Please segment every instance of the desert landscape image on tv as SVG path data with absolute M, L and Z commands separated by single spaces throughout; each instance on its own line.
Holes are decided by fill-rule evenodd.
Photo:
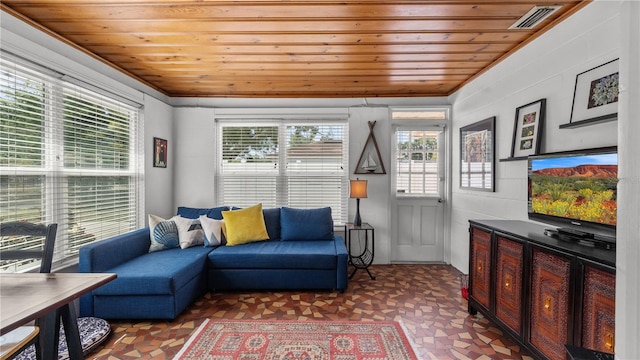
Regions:
M 616 199 L 617 173 L 617 154 L 603 154 L 554 158 L 536 159 L 532 161 L 531 188 L 531 202 L 532 210 L 536 213 L 615 226 L 616 222 L 617 203 Z

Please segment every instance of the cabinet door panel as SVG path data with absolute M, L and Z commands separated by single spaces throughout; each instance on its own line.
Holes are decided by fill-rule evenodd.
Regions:
M 613 353 L 615 342 L 615 274 L 609 273 L 591 266 L 585 266 L 584 289 L 582 343 L 582 347 L 603 352 Z
M 470 295 L 479 303 L 488 309 L 490 306 L 490 291 L 491 281 L 490 277 L 491 271 L 491 233 L 474 228 L 472 228 L 471 263 L 471 270 L 470 268 L 471 280 Z
M 523 253 L 524 247 L 522 243 L 514 241 L 498 236 L 496 251 L 497 255 L 496 262 L 496 307 L 495 312 L 498 319 L 518 334 L 521 334 L 522 289 L 523 275 Z
M 566 354 L 564 345 L 569 343 L 568 334 L 570 303 L 570 273 L 571 263 L 569 259 L 534 248 L 532 256 L 531 301 L 531 310 L 530 343 L 550 359 L 566 359 Z

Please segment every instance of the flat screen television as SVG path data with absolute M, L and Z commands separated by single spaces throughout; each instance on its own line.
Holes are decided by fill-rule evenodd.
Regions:
M 565 237 L 605 248 L 613 248 L 615 241 L 617 213 L 617 147 L 607 147 L 536 155 L 528 157 L 528 219 L 549 224 L 558 227 L 557 229 L 548 229 L 545 233 L 550 236 Z

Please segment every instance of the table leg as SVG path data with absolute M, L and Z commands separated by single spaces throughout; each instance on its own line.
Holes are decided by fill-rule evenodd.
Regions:
M 366 268 L 365 269 L 369 276 L 371 280 L 375 280 L 376 278 L 376 277 L 372 275 L 373 274 L 369 271 L 368 267 Z
M 367 272 L 371 280 L 375 280 L 376 278 L 370 271 L 367 267 L 362 268 Z M 353 277 L 358 269 L 361 269 L 357 267 L 355 267 L 352 273 L 349 275 L 349 279 L 353 278 Z
M 52 312 L 37 321 L 37 322 L 41 329 L 40 335 L 39 335 L 42 359 L 45 360 L 58 360 L 59 329 L 60 327 L 60 318 L 57 311 L 52 311 Z
M 84 359 L 81 341 L 77 322 L 77 318 L 74 303 L 70 302 L 60 309 L 60 314 L 64 328 L 70 360 L 82 360 Z

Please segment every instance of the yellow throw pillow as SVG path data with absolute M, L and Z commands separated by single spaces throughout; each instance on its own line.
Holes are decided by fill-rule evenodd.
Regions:
M 222 215 L 226 226 L 226 233 L 227 245 L 231 246 L 269 239 L 262 210 L 262 203 L 244 209 L 227 211 L 222 211 Z

